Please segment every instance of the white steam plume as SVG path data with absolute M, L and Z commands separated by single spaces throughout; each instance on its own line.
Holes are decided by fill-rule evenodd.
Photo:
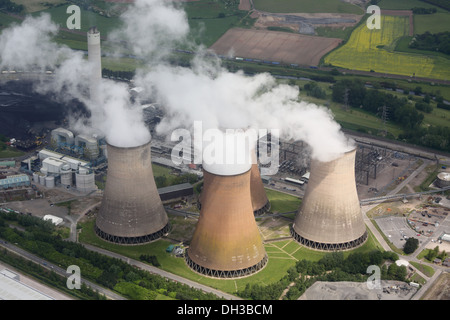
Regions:
M 45 71 L 48 67 L 54 70 L 54 76 L 48 77 L 35 85 L 35 90 L 39 93 L 51 93 L 61 101 L 77 99 L 83 103 L 91 112 L 91 119 L 71 119 L 72 129 L 87 133 L 96 133 L 105 136 L 108 142 L 114 145 L 122 147 L 130 147 L 140 145 L 150 140 L 150 134 L 144 123 L 141 106 L 133 106 L 130 102 L 128 87 L 124 84 L 104 79 L 100 82 L 99 95 L 95 100 L 89 97 L 89 84 L 90 66 L 88 60 L 84 58 L 83 54 L 52 42 L 52 38 L 58 32 L 58 26 L 52 22 L 49 15 L 45 14 L 37 17 L 28 17 L 19 25 L 14 25 L 4 30 L 0 36 L 0 68 L 16 68 L 24 71 L 35 70 Z
M 194 58 L 192 68 L 177 67 L 164 63 L 160 60 L 153 60 L 151 70 L 138 70 L 135 80 L 137 85 L 145 88 L 149 97 L 156 99 L 165 108 L 166 116 L 157 127 L 157 133 L 170 136 L 172 130 L 182 127 L 189 128 L 196 121 L 202 121 L 204 128 L 247 128 L 280 129 L 281 137 L 289 139 L 302 140 L 311 146 L 312 157 L 322 161 L 328 161 L 353 148 L 353 143 L 342 132 L 340 127 L 334 120 L 332 114 L 327 108 L 299 101 L 299 87 L 278 84 L 275 78 L 266 73 L 253 76 L 246 76 L 241 72 L 233 73 L 221 67 L 217 59 L 209 57 L 205 59 L 199 55 Z M 127 38 L 134 41 L 133 47 L 136 53 L 149 57 L 158 57 L 157 52 L 170 43 L 178 42 L 186 38 L 188 28 L 184 13 L 165 0 L 137 0 L 135 6 L 125 14 L 124 19 L 126 26 L 124 30 Z M 154 16 L 161 12 L 170 12 L 170 18 L 160 19 L 145 24 L 146 18 Z M 162 29 L 167 31 L 159 34 Z M 197 48 L 203 53 L 203 49 Z M 159 9 L 164 6 L 164 10 Z

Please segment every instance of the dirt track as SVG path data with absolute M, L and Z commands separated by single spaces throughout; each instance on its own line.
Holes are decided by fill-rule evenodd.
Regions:
M 448 273 L 442 273 L 436 281 L 436 283 L 426 292 L 422 298 L 424 300 L 450 300 L 450 274 Z

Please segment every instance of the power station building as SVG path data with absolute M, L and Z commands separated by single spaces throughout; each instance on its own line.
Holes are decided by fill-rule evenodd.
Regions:
M 220 278 L 230 278 L 246 276 L 259 271 L 266 265 L 268 259 L 259 230 L 256 224 L 253 212 L 251 189 L 251 160 L 247 163 L 237 165 L 203 163 L 204 184 L 202 194 L 200 216 L 186 255 L 186 261 L 189 267 L 198 273 L 208 276 Z
M 344 250 L 356 247 L 364 243 L 367 238 L 367 233 L 363 218 L 357 193 L 355 175 L 355 159 L 356 149 L 347 152 L 337 159 L 327 162 L 322 162 L 312 159 L 311 164 L 310 177 L 302 203 L 296 216 L 291 231 L 293 237 L 301 244 L 319 250 Z
M 107 178 L 102 203 L 96 221 L 95 230 L 98 236 L 108 241 L 120 244 L 139 244 L 156 240 L 168 232 L 170 227 L 168 218 L 159 195 L 154 178 L 151 160 L 151 153 L 150 142 L 136 147 L 118 147 L 107 143 L 108 161 L 108 167 Z

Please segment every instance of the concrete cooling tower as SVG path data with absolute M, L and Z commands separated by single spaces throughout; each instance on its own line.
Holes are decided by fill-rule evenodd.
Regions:
M 121 244 L 138 244 L 156 240 L 169 231 L 169 221 L 161 201 L 154 179 L 152 167 L 150 142 L 140 146 L 124 148 L 107 144 L 108 160 L 108 173 L 101 207 L 97 216 L 95 228 L 97 235 L 108 241 Z
M 320 250 L 345 250 L 360 246 L 367 238 L 367 233 L 362 214 L 356 188 L 355 173 L 355 159 L 356 149 L 353 149 L 337 159 L 329 162 L 311 161 L 310 178 L 301 206 L 295 218 L 291 231 L 294 238 L 303 245 Z
M 259 170 L 257 163 L 252 164 L 250 177 L 251 181 L 250 186 L 251 184 L 251 192 L 252 204 L 254 215 L 259 215 L 264 213 L 268 211 L 271 206 L 264 188 Z
M 201 210 L 198 222 L 186 256 L 186 261 L 190 268 L 197 272 L 208 276 L 220 278 L 229 278 L 240 277 L 252 274 L 262 269 L 268 260 L 259 230 L 256 224 L 253 212 L 250 187 L 251 161 L 243 165 L 221 165 L 215 164 L 209 165 L 203 162 L 204 182 Z
M 256 158 L 256 154 L 251 153 L 253 157 L 252 162 L 250 178 L 250 182 L 251 198 L 254 215 L 260 215 L 270 210 L 271 205 L 266 193 L 264 187 L 259 170 Z M 201 204 L 203 191 L 198 198 L 198 208 L 201 209 Z

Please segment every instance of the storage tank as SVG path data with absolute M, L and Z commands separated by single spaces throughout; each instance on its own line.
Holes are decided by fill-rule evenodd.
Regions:
M 344 250 L 353 248 L 362 244 L 367 238 L 367 233 L 363 218 L 357 193 L 355 175 L 355 160 L 356 148 L 345 153 L 333 161 L 323 162 L 312 159 L 311 164 L 310 177 L 302 203 L 296 215 L 291 231 L 294 238 L 303 245 L 320 250 Z
M 45 181 L 46 175 L 41 174 L 40 176 L 39 174 L 39 184 L 45 186 Z
M 208 276 L 220 278 L 232 278 L 246 276 L 258 272 L 266 265 L 268 258 L 254 217 L 251 196 L 250 180 L 251 170 L 251 161 L 245 164 L 213 164 L 203 162 L 203 173 L 204 180 L 201 209 L 198 222 L 186 255 L 186 261 L 189 267 L 196 272 Z
M 37 183 L 35 184 L 39 183 L 39 174 L 36 172 L 34 172 L 33 175 L 33 179 L 34 183 Z
M 139 244 L 148 242 L 158 239 L 168 232 L 170 228 L 169 220 L 164 208 L 157 189 L 152 169 L 150 141 L 138 147 L 118 147 L 107 143 L 108 159 L 108 170 L 103 199 L 96 221 L 95 229 L 98 236 L 108 241 L 121 244 Z
M 65 187 L 71 186 L 72 184 L 72 171 L 70 165 L 66 164 L 67 165 L 62 166 L 61 171 L 60 178 L 61 176 L 61 185 L 63 185 Z
M 92 170 L 86 168 L 80 167 L 78 171 L 75 175 L 76 177 L 76 186 L 77 190 L 84 193 L 96 190 L 95 179 L 94 172 L 93 174 Z
M 54 188 L 55 186 L 55 177 L 53 176 L 49 176 L 45 177 L 45 186 L 48 188 Z
M 442 188 L 450 186 L 450 173 L 446 172 L 442 172 L 437 175 L 436 183 L 438 187 Z

